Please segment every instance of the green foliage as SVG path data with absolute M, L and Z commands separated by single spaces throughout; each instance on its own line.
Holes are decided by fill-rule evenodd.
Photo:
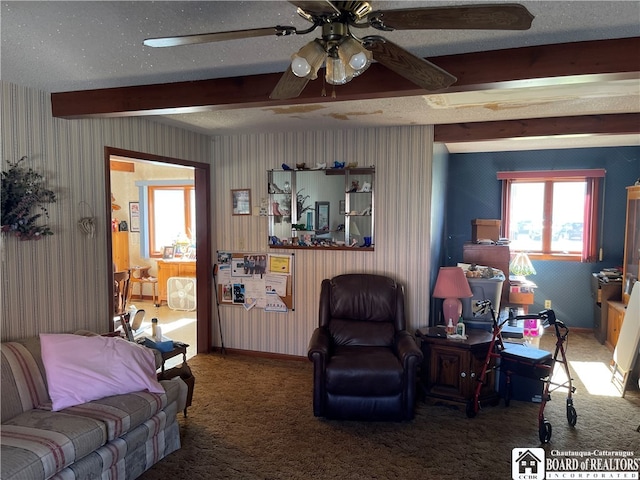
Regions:
M 28 158 L 25 156 L 16 162 L 7 161 L 9 169 L 1 173 L 2 180 L 1 199 L 1 232 L 18 237 L 22 240 L 35 240 L 53 234 L 48 225 L 35 225 L 42 216 L 48 218 L 48 212 L 44 204 L 56 202 L 55 193 L 44 186 L 44 176 L 34 171 L 31 167 L 27 168 L 19 165 Z M 32 209 L 39 209 L 40 213 L 32 213 Z

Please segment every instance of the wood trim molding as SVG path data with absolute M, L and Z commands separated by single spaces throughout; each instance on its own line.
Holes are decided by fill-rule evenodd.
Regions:
M 281 73 L 196 81 L 55 93 L 51 95 L 53 117 L 65 118 L 114 117 L 175 114 L 228 109 L 329 102 L 420 95 L 426 93 L 407 80 L 379 64 L 374 64 L 358 79 L 336 89 L 338 99 L 321 95 L 322 82 L 310 82 L 299 98 L 283 101 L 269 100 L 269 94 L 280 78 Z M 454 90 L 465 90 L 494 83 L 531 79 L 584 75 L 640 72 L 640 37 L 546 45 L 435 57 L 428 60 L 458 77 Z
M 563 135 L 589 133 L 594 134 L 625 134 L 640 133 L 640 113 L 594 115 L 584 116 L 541 118 L 486 122 L 434 125 L 434 141 L 444 143 L 467 142 L 522 137 Z
M 135 172 L 135 164 L 131 162 L 124 162 L 115 160 L 111 160 L 110 163 L 110 167 L 112 171 L 131 172 Z

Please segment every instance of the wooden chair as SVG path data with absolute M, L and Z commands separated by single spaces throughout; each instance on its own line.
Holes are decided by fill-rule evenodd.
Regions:
M 133 298 L 133 288 L 135 284 L 138 284 L 140 289 L 140 299 L 143 299 L 143 288 L 144 284 L 152 284 L 152 297 L 154 305 L 158 305 L 158 294 L 157 289 L 158 279 L 150 275 L 149 271 L 151 267 L 149 266 L 134 266 L 131 270 L 129 289 L 129 298 Z
M 129 293 L 130 271 L 127 270 L 114 273 L 114 329 L 121 325 L 126 332 L 125 321 L 128 326 L 128 318 L 127 305 Z

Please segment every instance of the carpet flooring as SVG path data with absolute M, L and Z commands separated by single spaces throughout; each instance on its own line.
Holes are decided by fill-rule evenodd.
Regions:
M 539 443 L 537 423 L 539 404 L 511 400 L 510 405 L 484 406 L 475 418 L 467 418 L 464 409 L 418 401 L 415 420 L 401 423 L 330 421 L 314 417 L 312 411 L 312 364 L 308 361 L 284 360 L 232 354 L 200 354 L 188 361 L 196 378 L 194 398 L 186 419 L 179 415 L 182 448 L 157 464 L 140 477 L 144 480 L 180 479 L 301 479 L 479 479 L 512 479 L 512 448 L 544 447 L 547 456 L 564 451 L 630 451 L 640 463 L 640 394 L 636 387 L 623 398 L 610 395 L 608 373 L 598 379 L 598 372 L 605 371 L 613 355 L 587 332 L 571 332 L 567 346 L 575 385 L 574 403 L 578 417 L 576 427 L 570 427 L 566 420 L 565 392 L 556 391 L 544 411 L 553 428 L 551 442 L 543 446 Z M 555 337 L 546 333 L 539 347 L 552 351 Z M 593 389 L 604 386 L 604 394 Z

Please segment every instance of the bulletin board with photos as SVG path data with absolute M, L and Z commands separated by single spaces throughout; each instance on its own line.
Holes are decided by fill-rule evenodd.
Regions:
M 217 257 L 218 266 L 216 282 L 219 304 L 241 306 L 248 310 L 255 307 L 274 312 L 286 312 L 294 309 L 293 294 L 293 286 L 294 254 L 247 253 L 227 252 L 219 251 Z

